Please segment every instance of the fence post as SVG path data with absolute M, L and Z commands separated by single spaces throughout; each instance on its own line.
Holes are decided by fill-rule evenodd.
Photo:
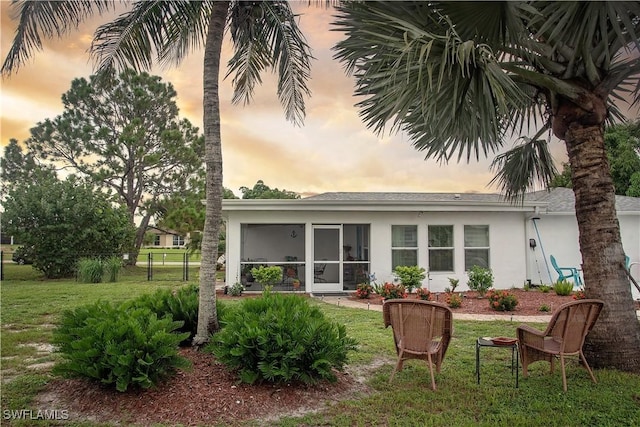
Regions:
M 183 255 L 183 281 L 188 281 L 189 279 L 189 255 L 186 251 Z
M 151 252 L 148 253 L 147 266 L 147 277 L 148 281 L 151 281 L 153 276 L 152 270 L 153 262 L 153 257 Z

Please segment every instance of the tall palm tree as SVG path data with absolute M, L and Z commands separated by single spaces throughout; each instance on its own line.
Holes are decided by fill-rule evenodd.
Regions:
M 615 207 L 615 195 L 604 146 L 604 122 L 623 119 L 614 102 L 631 93 L 638 103 L 640 64 L 640 2 L 419 2 L 346 2 L 338 11 L 337 28 L 345 32 L 345 39 L 336 46 L 336 56 L 356 78 L 356 93 L 365 98 L 358 104 L 366 124 L 380 132 L 386 127 L 407 132 L 416 148 L 442 161 L 476 158 L 498 152 L 510 137 L 528 134 L 534 137 L 516 139 L 517 145 L 495 158 L 493 166 L 497 171 L 495 179 L 507 197 L 517 202 L 537 182 L 547 183 L 555 171 L 544 135 L 551 132 L 565 143 L 571 168 L 580 246 L 587 296 L 606 301 L 605 309 L 588 340 L 585 351 L 594 366 L 611 366 L 640 373 L 640 324 L 635 314 Z
M 305 96 L 310 95 L 306 83 L 309 77 L 311 54 L 288 3 L 284 1 L 177 1 L 137 1 L 130 4 L 130 9 L 115 20 L 97 28 L 91 50 L 101 70 L 130 66 L 136 69 L 150 69 L 155 61 L 178 64 L 193 49 L 204 47 L 203 96 L 206 180 L 206 208 L 201 253 L 199 318 L 195 346 L 207 342 L 211 333 L 218 329 L 215 292 L 218 228 L 221 217 L 221 205 L 223 192 L 219 89 L 220 59 L 225 28 L 229 27 L 235 52 L 229 62 L 227 75 L 233 75 L 234 101 L 248 103 L 263 71 L 270 68 L 278 71 L 278 96 L 290 121 L 300 125 L 305 115 Z M 3 75 L 14 71 L 37 50 L 42 48 L 41 35 L 48 37 L 64 35 L 94 13 L 103 13 L 113 8 L 112 1 L 14 1 L 18 11 L 19 23 L 14 41 L 2 68 Z

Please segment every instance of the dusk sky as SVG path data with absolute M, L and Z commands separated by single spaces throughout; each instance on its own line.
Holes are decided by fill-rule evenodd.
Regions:
M 271 73 L 263 75 L 263 82 L 249 106 L 231 105 L 231 78 L 221 82 L 221 101 L 224 186 L 239 194 L 239 186 L 251 186 L 261 178 L 268 186 L 297 192 L 304 196 L 329 191 L 490 192 L 497 192 L 488 185 L 493 175 L 489 169 L 490 159 L 483 159 L 479 162 L 441 164 L 433 160 L 425 161 L 424 154 L 413 149 L 405 134 L 376 135 L 363 124 L 354 105 L 359 100 L 353 96 L 354 80 L 346 75 L 341 65 L 335 60 L 331 49 L 341 37 L 340 33 L 330 30 L 333 10 L 307 6 L 307 1 L 295 5 L 295 10 L 301 14 L 300 25 L 316 59 L 312 63 L 310 86 L 313 95 L 307 101 L 307 115 L 304 126 L 297 127 L 287 122 L 276 96 L 276 80 Z M 61 95 L 69 89 L 72 79 L 91 76 L 93 70 L 87 51 L 95 28 L 115 15 L 94 18 L 64 38 L 46 42 L 45 49 L 10 77 L 2 80 L 1 143 L 4 148 L 12 137 L 22 141 L 29 136 L 29 129 L 46 118 L 53 118 L 62 112 Z M 177 68 L 156 68 L 150 72 L 160 76 L 175 87 L 181 117 L 185 117 L 202 130 L 202 51 L 195 51 Z M 13 38 L 16 24 L 10 19 L 9 2 L 3 0 L 0 5 L 2 38 L 1 45 L 3 61 Z M 566 158 L 564 144 L 553 142 L 552 150 L 558 163 Z M 225 49 L 223 64 L 229 59 L 230 44 Z

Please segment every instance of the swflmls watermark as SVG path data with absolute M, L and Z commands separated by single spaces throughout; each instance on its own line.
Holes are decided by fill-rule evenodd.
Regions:
M 2 415 L 3 419 L 8 420 L 55 420 L 57 421 L 69 419 L 69 410 L 38 410 L 20 409 L 18 410 L 3 410 Z

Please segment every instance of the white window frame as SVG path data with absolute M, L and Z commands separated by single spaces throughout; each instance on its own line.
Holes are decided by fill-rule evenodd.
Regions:
M 486 266 L 480 266 L 486 268 L 490 268 L 490 226 L 487 224 L 465 224 L 464 227 L 464 251 L 465 267 L 465 271 L 469 271 L 473 265 L 477 265 L 479 264 L 467 265 L 467 250 L 486 250 Z M 467 245 L 467 227 L 485 227 L 487 232 L 487 246 L 473 246 Z
M 418 259 L 418 226 L 415 224 L 398 224 L 391 226 L 391 253 L 392 271 L 396 267 L 400 265 L 405 265 L 407 264 L 402 264 L 394 265 L 394 251 L 411 251 L 415 252 L 416 263 L 411 265 L 417 265 Z M 394 246 L 393 236 L 394 228 L 397 227 L 413 227 L 415 231 L 415 246 Z M 406 234 L 406 228 L 405 231 Z
M 438 273 L 443 272 L 451 272 L 455 271 L 455 227 L 450 224 L 428 224 L 427 227 L 427 242 L 429 257 L 429 271 Z M 430 236 L 432 227 L 449 227 L 451 230 L 451 242 L 453 246 L 432 246 Z M 451 263 L 451 270 L 442 270 L 434 269 L 431 265 L 431 257 L 432 251 L 447 251 L 450 253 Z

